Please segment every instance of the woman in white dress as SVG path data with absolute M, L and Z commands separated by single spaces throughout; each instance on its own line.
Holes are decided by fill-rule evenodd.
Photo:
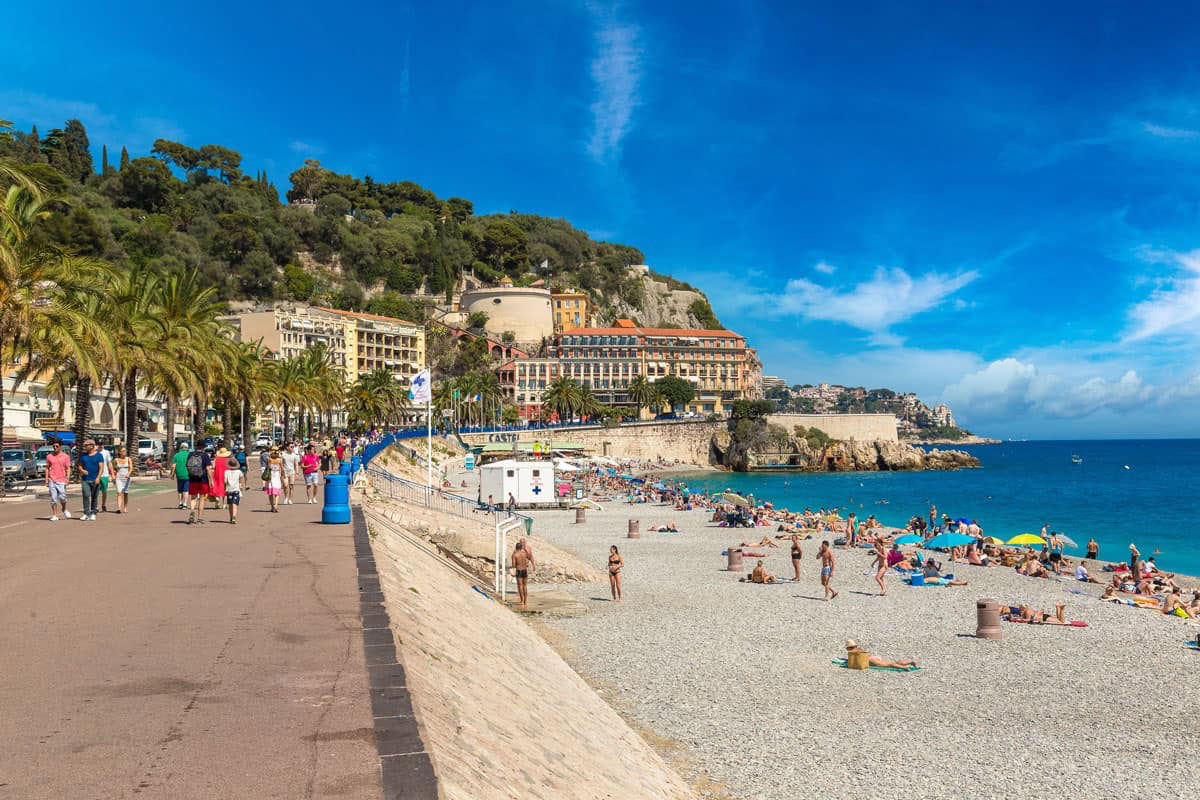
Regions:
M 267 462 L 266 474 L 264 478 L 264 489 L 269 499 L 271 513 L 278 513 L 279 500 L 282 489 L 282 479 L 283 463 L 278 450 L 272 450 Z
M 128 513 L 128 494 L 133 468 L 132 458 L 128 457 L 125 446 L 117 447 L 117 454 L 113 461 L 113 474 L 117 498 L 117 514 Z

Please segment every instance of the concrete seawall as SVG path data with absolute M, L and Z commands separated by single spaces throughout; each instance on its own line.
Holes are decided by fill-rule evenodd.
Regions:
M 725 422 L 711 422 L 698 421 L 652 424 L 631 424 L 608 428 L 593 427 L 574 429 L 536 430 L 488 434 L 463 434 L 463 440 L 470 445 L 478 445 L 512 441 L 527 442 L 550 440 L 575 443 L 587 448 L 589 455 L 602 455 L 619 458 L 654 460 L 658 458 L 702 465 L 709 464 L 710 444 L 713 434 L 727 427 Z
M 878 441 L 898 442 L 897 419 L 893 414 L 805 414 L 786 413 L 768 415 L 767 423 L 784 427 L 790 433 L 795 426 L 820 429 L 835 440 Z
M 421 723 L 422 737 L 432 760 L 443 800 L 509 800 L 513 798 L 543 798 L 547 800 L 697 800 L 692 790 L 519 616 L 480 593 L 453 567 L 396 523 L 369 512 L 373 551 L 413 704 Z

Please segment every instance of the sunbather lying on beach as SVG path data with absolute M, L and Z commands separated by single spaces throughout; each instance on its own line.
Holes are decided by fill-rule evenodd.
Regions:
M 903 669 L 913 669 L 918 666 L 915 660 L 907 659 L 901 659 L 893 660 L 874 655 L 868 655 L 868 661 L 869 665 L 873 666 Z M 845 644 L 847 654 L 854 652 L 865 652 L 854 640 L 847 640 Z
M 663 525 L 655 525 L 648 527 L 647 531 L 656 532 L 678 532 L 678 528 L 673 520 Z
M 1011 611 L 1007 614 L 1001 614 L 1002 618 L 1017 620 L 1032 624 L 1044 624 L 1069 625 L 1070 623 L 1065 616 L 1066 603 L 1058 602 L 1055 606 L 1055 612 L 1052 616 L 1043 610 L 1035 609 L 1023 604 L 1016 607 L 1019 612 L 1014 615 Z
M 772 537 L 764 535 L 761 540 L 754 542 L 741 542 L 740 546 L 744 547 L 755 546 L 763 546 L 776 547 L 780 546 L 770 538 Z

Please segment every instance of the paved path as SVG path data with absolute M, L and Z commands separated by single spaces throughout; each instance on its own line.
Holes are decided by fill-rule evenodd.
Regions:
M 185 512 L 174 510 L 174 493 L 138 493 L 132 515 L 101 514 L 97 522 L 49 521 L 44 502 L 0 503 L 0 798 L 172 798 L 379 798 L 382 794 L 364 657 L 352 526 L 320 526 L 320 505 L 293 505 L 271 515 L 260 492 L 250 491 L 236 527 L 214 511 L 203 526 L 185 525 Z M 77 492 L 72 495 L 73 514 L 80 507 Z

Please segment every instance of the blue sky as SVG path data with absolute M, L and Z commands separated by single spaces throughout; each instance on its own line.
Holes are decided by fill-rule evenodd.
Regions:
M 306 156 L 340 171 L 421 182 L 439 194 L 470 197 L 480 212 L 518 210 L 565 217 L 596 236 L 639 246 L 653 267 L 702 287 L 725 324 L 747 335 L 764 358 L 766 371 L 796 382 L 827 381 L 890 387 L 949 402 L 962 422 L 983 433 L 1010 437 L 1200 436 L 1200 35 L 1188 4 L 1052 3 L 807 4 L 752 2 L 529 2 L 439 8 L 428 3 L 346 9 L 325 4 L 215 3 L 180 10 L 161 3 L 59 3 L 52 17 L 30 4 L 8 9 L 0 41 L 0 116 L 46 128 L 79 116 L 95 144 L 143 155 L 156 137 L 229 145 L 243 153 L 247 171 L 265 168 L 280 186 Z

